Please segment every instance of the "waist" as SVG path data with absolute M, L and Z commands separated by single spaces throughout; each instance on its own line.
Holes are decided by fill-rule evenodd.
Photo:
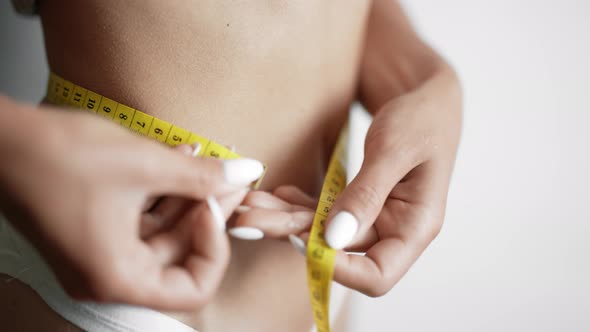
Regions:
M 157 117 L 223 144 L 236 146 L 238 154 L 262 160 L 269 169 L 262 188 L 271 188 L 278 184 L 294 184 L 313 194 L 319 187 L 322 167 L 354 96 L 366 6 L 356 1 L 287 4 L 276 1 L 243 5 L 225 1 L 202 2 L 197 5 L 189 1 L 180 1 L 173 4 L 156 1 L 93 1 L 47 0 L 40 7 L 48 60 L 51 69 L 64 78 L 107 97 Z M 327 29 L 326 22 L 337 25 L 340 29 Z

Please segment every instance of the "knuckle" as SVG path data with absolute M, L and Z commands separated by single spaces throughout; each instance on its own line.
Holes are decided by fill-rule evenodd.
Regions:
M 362 293 L 370 297 L 375 298 L 383 296 L 387 294 L 392 287 L 391 283 L 385 277 L 381 277 L 378 281 L 370 283 L 367 284 L 366 288 L 362 290 Z
M 382 288 L 375 286 L 369 286 L 365 291 L 364 289 L 363 294 L 372 298 L 375 298 L 380 297 L 386 294 L 388 292 L 387 291 L 382 289 Z
M 373 298 L 380 297 L 388 293 L 393 287 L 396 282 L 395 270 L 381 267 L 377 264 L 373 266 L 373 273 L 369 274 L 363 281 L 360 285 L 362 285 L 362 289 L 358 289 L 365 295 Z
M 207 158 L 192 159 L 191 162 L 195 162 L 194 168 L 186 172 L 187 181 L 195 184 L 199 188 L 211 189 L 220 184 L 220 182 L 225 180 L 222 161 L 217 159 Z
M 428 234 L 428 239 L 431 241 L 435 239 L 440 233 L 442 229 L 443 225 L 443 220 L 441 219 L 435 221 Z
M 433 213 L 426 209 L 423 213 L 422 222 L 418 223 L 416 227 L 419 227 L 418 232 L 419 237 L 424 243 L 426 245 L 435 239 L 438 235 L 441 232 L 444 220 L 444 212 L 440 213 Z
M 367 153 L 374 153 L 378 154 L 398 149 L 398 145 L 396 144 L 395 140 L 391 139 L 391 131 L 388 127 L 384 125 L 378 126 L 372 126 L 367 133 L 365 141 L 365 148 Z
M 367 184 L 363 184 L 356 187 L 356 189 L 353 195 L 354 200 L 361 206 L 367 207 L 372 209 L 381 208 L 382 202 L 381 198 L 378 193 L 376 189 L 372 186 Z

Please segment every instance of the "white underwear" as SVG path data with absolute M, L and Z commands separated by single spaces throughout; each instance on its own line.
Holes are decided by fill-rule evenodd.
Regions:
M 62 317 L 85 331 L 142 332 L 198 332 L 190 327 L 162 313 L 146 308 L 120 304 L 101 304 L 74 300 L 65 292 L 45 262 L 35 249 L 22 235 L 18 233 L 6 219 L 0 214 L 0 273 L 8 275 L 26 284 L 36 291 L 46 304 Z M 348 293 L 347 288 L 333 282 L 331 294 L 330 316 L 333 320 L 337 316 Z M 312 332 L 317 331 L 313 327 Z
M 119 304 L 104 304 L 76 301 L 66 294 L 49 268 L 33 246 L 16 231 L 4 217 L 0 214 L 0 273 L 14 277 L 34 289 L 45 302 L 58 314 L 75 325 L 86 331 L 145 332 L 159 332 L 164 331 L 177 332 L 197 332 L 194 329 L 162 313 L 145 308 Z

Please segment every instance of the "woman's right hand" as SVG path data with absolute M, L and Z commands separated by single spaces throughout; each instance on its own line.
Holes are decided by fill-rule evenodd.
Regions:
M 112 123 L 87 114 L 48 108 L 37 110 L 32 106 L 20 105 L 0 95 L 0 209 L 17 229 L 23 233 L 45 259 L 66 291 L 77 299 L 135 304 L 163 310 L 193 310 L 205 304 L 219 286 L 229 259 L 229 244 L 224 231 L 225 221 L 246 195 L 248 185 L 261 176 L 263 169 L 261 162 L 249 159 L 223 161 L 209 158 L 193 158 L 187 146 L 173 150 L 135 135 Z M 161 221 L 167 228 L 147 236 L 141 236 L 142 220 L 150 219 L 144 210 L 149 201 L 160 196 L 189 198 L 182 212 Z

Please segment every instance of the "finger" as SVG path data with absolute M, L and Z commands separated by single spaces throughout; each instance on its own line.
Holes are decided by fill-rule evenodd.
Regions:
M 177 153 L 169 149 L 163 148 L 156 153 L 152 151 L 148 156 L 141 172 L 137 175 L 142 183 L 148 182 L 150 187 L 158 194 L 165 194 L 197 199 L 203 199 L 209 195 L 219 196 L 246 187 L 259 178 L 264 173 L 264 167 L 258 160 L 244 158 L 225 160 L 203 157 L 195 158 Z
M 356 290 L 372 297 L 382 296 L 390 290 L 408 270 L 412 264 L 418 257 L 424 248 L 418 250 L 412 253 L 402 240 L 391 238 L 379 242 L 372 247 L 366 254 L 350 253 L 342 251 L 337 251 L 336 255 L 334 271 L 334 280 L 345 286 Z M 301 236 L 289 235 L 289 239 L 293 247 L 305 258 L 307 254 L 307 241 L 309 237 L 309 233 L 305 233 Z
M 195 145 L 191 146 L 183 144 L 174 147 L 173 150 L 180 153 L 184 155 L 192 155 L 198 153 L 201 147 L 200 143 L 195 143 Z M 141 212 L 147 212 L 154 208 L 158 204 L 162 197 L 151 197 L 146 200 L 143 206 Z
M 241 212 L 247 211 L 247 208 L 259 208 L 277 210 L 291 212 L 289 211 L 294 211 L 309 210 L 309 208 L 283 199 L 275 195 L 268 192 L 256 190 L 249 192 L 243 202 L 242 207 L 248 207 L 245 209 L 241 209 Z
M 248 193 L 243 201 L 242 206 L 247 206 L 251 208 L 255 208 L 272 209 L 284 211 L 290 211 L 293 209 L 293 205 L 272 194 L 271 193 L 259 190 L 253 190 Z
M 147 200 L 142 209 L 143 213 L 140 224 L 140 237 L 145 238 L 162 229 L 168 225 L 170 220 L 179 217 L 181 213 L 183 213 L 185 209 L 181 209 L 186 205 L 183 199 L 176 198 L 152 197 Z M 193 146 L 184 144 L 173 147 L 173 150 L 184 155 L 193 156 L 197 155 L 201 148 L 201 144 L 196 143 L 192 145 Z
M 211 215 L 212 211 L 210 207 L 211 198 L 207 198 L 207 202 L 199 203 L 194 203 L 185 213 L 182 217 L 171 229 L 153 236 L 148 240 L 148 244 L 154 249 L 162 263 L 169 264 L 176 264 L 190 251 L 194 228 L 207 230 L 211 230 L 209 223 L 217 223 L 219 228 L 225 229 L 225 222 L 233 210 L 228 212 L 222 210 L 221 217 L 215 218 Z M 236 200 L 242 201 L 247 191 L 243 189 L 241 190 L 224 196 L 219 200 L 227 205 L 225 202 L 232 202 Z M 202 244 L 207 243 L 208 239 L 204 238 Z M 221 223 L 220 218 L 223 219 L 223 225 L 219 225 Z M 213 214 L 217 211 L 213 209 Z M 202 248 L 207 250 L 207 247 Z
M 229 244 L 221 226 L 239 204 L 245 195 L 245 190 L 220 198 L 218 202 L 213 198 L 208 199 L 209 204 L 203 203 L 188 212 L 185 217 L 184 227 L 179 227 L 179 231 L 174 232 L 176 239 L 189 245 L 185 248 L 183 244 L 174 243 L 172 236 L 162 241 L 163 237 L 150 243 L 158 259 L 151 259 L 165 266 L 153 279 L 152 283 L 146 286 L 151 295 L 147 301 L 151 303 L 157 303 L 156 308 L 177 309 L 192 309 L 199 308 L 206 304 L 218 287 L 221 281 L 229 259 Z M 183 257 L 178 264 L 167 264 L 179 260 L 169 253 L 180 252 Z M 171 249 L 163 246 L 177 247 Z M 188 223 L 192 227 L 185 227 Z
M 299 187 L 291 185 L 278 186 L 273 192 L 273 195 L 289 203 L 303 206 L 314 209 L 317 205 L 317 200 L 310 196 L 306 193 L 302 191 Z
M 437 185 L 435 179 L 441 176 L 435 172 L 435 168 L 430 163 L 425 163 L 413 170 L 413 176 L 409 177 L 403 184 L 409 186 L 403 190 L 419 190 L 414 194 L 425 197 L 426 201 L 420 199 L 415 202 L 408 200 L 389 199 L 379 215 L 376 225 L 380 227 L 380 238 L 376 244 L 369 248 L 364 256 L 349 256 L 339 252 L 336 259 L 335 280 L 346 286 L 356 289 L 370 296 L 381 296 L 391 289 L 408 270 L 428 245 L 437 235 L 440 230 L 444 216 L 445 199 L 437 194 L 418 194 L 422 191 L 430 192 L 435 191 L 446 192 L 446 187 Z M 396 193 L 403 196 L 412 193 Z
M 381 296 L 385 294 L 398 282 L 420 255 L 425 247 L 418 247 L 413 244 L 406 243 L 397 238 L 391 238 L 380 241 L 367 251 L 366 255 L 347 254 L 341 250 L 337 252 L 334 274 L 334 280 L 345 286 L 356 290 L 363 293 L 368 296 L 375 297 Z
M 345 248 L 344 249 L 346 253 L 364 253 L 368 250 L 379 241 L 379 237 L 377 232 L 375 228 L 371 228 L 365 235 Z M 308 240 L 309 232 L 305 231 L 299 235 L 291 234 L 288 235 L 288 238 L 293 246 L 305 256 L 307 255 L 306 251 L 306 247 Z M 298 240 L 304 240 L 302 242 Z
M 311 209 L 298 205 L 291 204 L 272 194 L 262 191 L 251 191 L 246 197 L 242 205 L 238 209 L 239 214 L 234 223 L 234 227 L 229 230 L 229 234 L 236 238 L 244 240 L 257 240 L 263 238 L 265 235 L 274 238 L 282 238 L 294 233 L 298 233 L 308 228 L 313 218 L 313 212 Z
M 194 201 L 187 200 L 183 198 L 173 197 L 165 197 L 159 201 L 155 207 L 151 209 L 151 211 L 142 215 L 140 226 L 140 238 L 146 238 L 159 231 L 171 226 L 175 220 L 178 220 L 187 210 L 190 206 L 195 204 Z
M 313 220 L 314 214 L 313 210 L 305 210 L 288 212 L 286 211 L 256 208 L 240 214 L 235 221 L 235 226 L 228 231 L 233 237 L 244 240 L 257 240 L 264 237 L 277 238 L 285 238 L 290 234 L 298 234 L 309 229 Z
M 394 162 L 386 158 L 381 159 L 367 156 L 359 172 L 353 180 L 343 191 L 336 200 L 329 214 L 326 229 L 325 239 L 329 246 L 335 249 L 345 248 L 359 236 L 366 232 L 372 226 L 394 186 L 411 169 L 408 163 Z

